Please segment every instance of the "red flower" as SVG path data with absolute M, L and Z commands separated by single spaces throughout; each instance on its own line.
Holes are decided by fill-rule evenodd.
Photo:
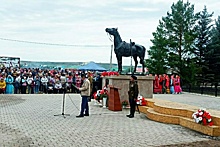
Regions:
M 104 76 L 102 77 L 115 75 L 119 76 L 119 74 L 120 73 L 111 71 L 109 72 L 102 72 L 102 74 L 100 75 Z
M 200 109 L 198 111 L 193 114 L 193 118 L 194 118 L 196 122 L 204 125 L 208 125 L 212 126 L 213 124 L 213 122 L 212 122 L 210 113 L 204 110 Z
M 97 97 L 97 92 L 94 92 L 93 96 L 95 100 Z
M 203 125 L 207 125 L 207 121 L 206 118 L 203 118 L 202 121 Z

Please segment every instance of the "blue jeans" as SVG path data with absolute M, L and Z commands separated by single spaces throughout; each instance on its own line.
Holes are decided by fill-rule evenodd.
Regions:
M 80 112 L 80 115 L 83 115 L 84 116 L 84 114 L 89 114 L 89 106 L 88 106 L 88 96 L 82 96 L 82 103 L 81 103 L 81 112 Z M 84 113 L 85 112 L 85 113 Z
M 39 88 L 40 86 L 39 85 L 35 85 L 35 93 L 39 94 L 37 93 L 39 93 Z

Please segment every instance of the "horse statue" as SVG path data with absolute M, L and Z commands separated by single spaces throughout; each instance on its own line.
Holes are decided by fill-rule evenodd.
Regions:
M 140 62 L 142 65 L 142 73 L 146 72 L 145 71 L 144 67 L 145 65 L 144 59 L 146 50 L 144 46 L 136 44 L 133 42 L 127 43 L 121 39 L 120 35 L 117 28 L 106 28 L 105 31 L 109 34 L 114 36 L 114 52 L 115 52 L 118 64 L 118 72 L 121 73 L 122 71 L 122 57 L 128 57 L 132 56 L 134 60 L 135 64 L 135 66 L 133 72 L 134 73 L 136 72 L 136 68 L 138 63 L 137 57 L 139 57 L 140 61 Z

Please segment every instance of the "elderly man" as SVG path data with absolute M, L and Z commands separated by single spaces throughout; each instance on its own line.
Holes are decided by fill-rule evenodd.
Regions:
M 87 78 L 86 80 L 86 75 L 84 74 L 82 74 L 81 77 L 83 81 L 82 87 L 80 89 L 79 87 L 77 88 L 80 92 L 81 91 L 82 102 L 81 103 L 81 108 L 80 115 L 76 116 L 77 118 L 80 117 L 89 116 L 89 112 L 88 99 L 90 96 L 90 87 L 91 89 L 90 84 L 90 82 Z

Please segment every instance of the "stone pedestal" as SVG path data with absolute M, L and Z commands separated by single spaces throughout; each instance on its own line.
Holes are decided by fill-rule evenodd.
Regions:
M 102 84 L 103 85 L 105 85 L 107 78 L 109 81 L 109 85 L 111 85 L 120 88 L 119 93 L 120 99 L 121 101 L 126 100 L 128 100 L 128 93 L 129 87 L 130 75 L 120 75 L 118 76 L 111 76 L 103 77 Z M 141 95 L 145 98 L 153 98 L 153 84 L 154 76 L 137 76 L 138 81 L 139 93 Z

